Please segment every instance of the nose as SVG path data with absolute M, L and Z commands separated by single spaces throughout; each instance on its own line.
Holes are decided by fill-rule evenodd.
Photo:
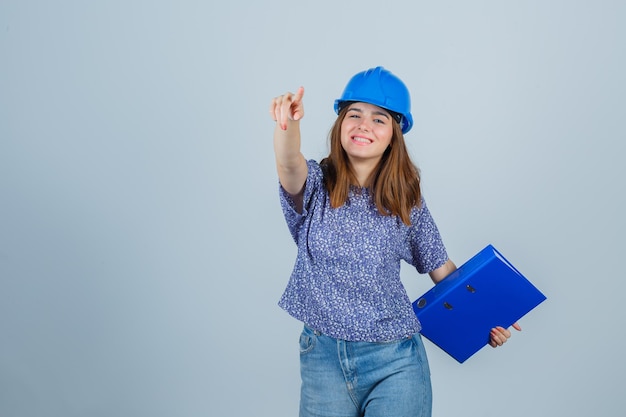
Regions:
M 371 128 L 369 120 L 368 120 L 365 118 L 361 118 L 360 120 L 359 129 L 363 131 L 369 131 Z

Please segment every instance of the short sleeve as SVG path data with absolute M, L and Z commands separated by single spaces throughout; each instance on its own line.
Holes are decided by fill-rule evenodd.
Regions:
M 422 200 L 420 207 L 415 207 L 411 214 L 411 223 L 409 237 L 409 242 L 411 255 L 407 262 L 414 266 L 419 273 L 426 273 L 431 272 L 444 264 L 448 259 L 448 255 L 436 224 L 424 200 Z
M 307 165 L 308 171 L 304 189 L 302 213 L 297 213 L 294 201 L 279 183 L 279 192 L 281 207 L 290 232 L 294 240 L 298 243 L 298 235 L 309 213 L 316 201 L 324 191 L 323 176 L 321 168 L 317 162 L 313 160 L 308 160 Z

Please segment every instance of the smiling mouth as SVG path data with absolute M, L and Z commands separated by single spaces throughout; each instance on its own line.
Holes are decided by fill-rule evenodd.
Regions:
M 355 142 L 361 144 L 369 144 L 373 142 L 370 139 L 358 136 L 353 136 L 352 139 Z

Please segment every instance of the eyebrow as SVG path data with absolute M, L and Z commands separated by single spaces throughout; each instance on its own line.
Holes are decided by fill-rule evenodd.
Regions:
M 377 110 L 373 111 L 373 114 L 378 115 L 380 115 L 386 117 L 387 119 L 391 119 L 390 118 L 389 114 L 383 111 L 379 110 Z M 360 108 L 356 107 L 352 107 L 347 110 L 349 111 L 355 111 L 360 113 L 364 113 L 363 112 Z

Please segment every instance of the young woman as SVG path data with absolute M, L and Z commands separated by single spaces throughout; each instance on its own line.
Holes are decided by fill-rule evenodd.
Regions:
M 298 247 L 297 259 L 290 280 L 278 305 L 305 324 L 300 339 L 302 386 L 300 404 L 300 417 L 411 416 L 430 416 L 432 403 L 429 367 L 419 332 L 420 326 L 400 278 L 400 263 L 403 259 L 437 283 L 457 268 L 446 253 L 441 237 L 421 194 L 419 172 L 410 159 L 403 138 L 413 125 L 408 89 L 400 79 L 381 66 L 357 74 L 350 80 L 335 107 L 338 117 L 330 133 L 330 154 L 319 163 L 305 159 L 300 150 L 300 121 L 304 115 L 302 86 L 295 94 L 287 93 L 272 100 L 269 112 L 275 122 L 274 145 L 282 208 L 290 231 Z M 512 334 L 506 329 L 497 326 L 491 332 L 490 344 L 494 347 L 502 345 Z

